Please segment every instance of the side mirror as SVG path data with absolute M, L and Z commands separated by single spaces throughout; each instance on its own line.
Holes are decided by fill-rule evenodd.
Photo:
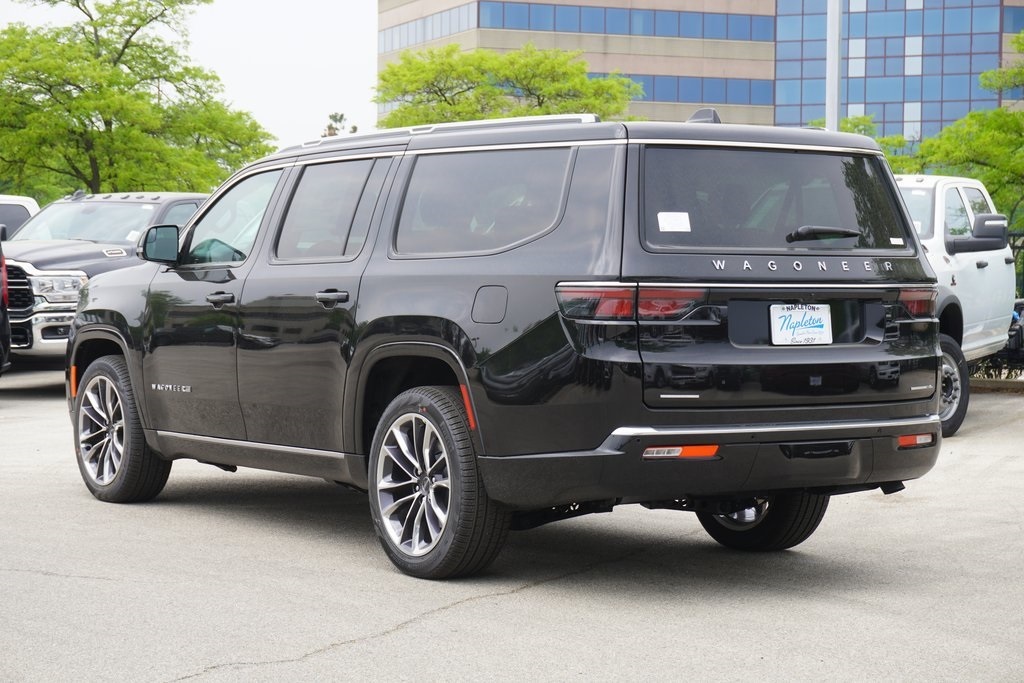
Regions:
M 951 254 L 1003 250 L 1008 244 L 1008 221 L 1006 215 L 996 214 L 976 214 L 971 236 L 965 238 L 946 240 L 947 251 Z
M 1002 240 L 1005 247 L 1008 242 L 1008 220 L 1006 216 L 1001 214 L 978 214 L 975 217 L 972 233 L 975 238 L 993 239 L 993 238 Z
M 159 225 L 151 227 L 144 233 L 140 245 L 140 255 L 144 260 L 171 265 L 177 265 L 179 257 L 178 250 L 179 230 L 177 225 Z

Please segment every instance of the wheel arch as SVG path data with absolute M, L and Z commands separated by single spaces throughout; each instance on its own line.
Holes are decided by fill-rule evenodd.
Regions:
M 951 296 L 939 303 L 939 332 L 948 336 L 955 340 L 957 344 L 962 346 L 963 336 L 963 310 L 960 301 L 956 296 Z
M 70 408 L 78 390 L 78 384 L 88 366 L 98 358 L 109 355 L 119 355 L 126 358 L 129 373 L 134 386 L 139 387 L 137 373 L 129 359 L 129 345 L 119 330 L 113 327 L 99 326 L 75 333 L 73 344 L 68 351 L 65 376 L 67 396 Z M 142 401 L 137 401 L 140 413 L 144 415 L 145 409 Z
M 350 424 L 355 426 L 353 447 L 356 453 L 368 454 L 376 427 L 388 404 L 403 391 L 419 386 L 448 386 L 460 391 L 467 410 L 472 417 L 473 409 L 467 387 L 468 372 L 454 349 L 431 342 L 397 342 L 382 345 L 369 352 L 361 367 L 355 391 L 355 401 L 346 402 L 352 412 Z M 472 437 L 479 447 L 479 434 L 471 427 Z M 471 425 L 475 422 L 471 416 Z

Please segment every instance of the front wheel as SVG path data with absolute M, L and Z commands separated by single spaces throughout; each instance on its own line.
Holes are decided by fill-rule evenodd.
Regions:
M 782 493 L 755 498 L 752 506 L 733 513 L 722 515 L 698 512 L 697 517 L 704 528 L 718 543 L 730 548 L 749 551 L 779 551 L 795 546 L 807 539 L 817 528 L 827 510 L 829 496 L 801 492 L 791 493 Z
M 73 408 L 74 435 L 78 466 L 85 484 L 96 498 L 109 502 L 122 503 L 147 501 L 158 495 L 166 483 L 172 463 L 162 459 L 146 444 L 126 363 L 122 356 L 104 356 L 89 365 L 79 385 Z
M 420 578 L 439 579 L 473 574 L 487 567 L 500 551 L 509 530 L 510 514 L 488 498 L 481 479 L 464 409 L 461 402 L 452 391 L 443 387 L 420 387 L 405 392 L 394 399 L 383 414 L 375 434 L 369 460 L 369 495 L 372 521 L 380 543 L 391 561 L 404 573 Z
M 966 361 L 956 339 L 940 333 L 939 338 L 941 350 L 941 392 L 940 415 L 943 437 L 950 437 L 958 431 L 966 415 L 969 399 L 969 373 Z

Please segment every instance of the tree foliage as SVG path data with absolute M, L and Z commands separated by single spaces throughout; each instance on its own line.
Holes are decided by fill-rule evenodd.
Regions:
M 588 78 L 586 63 L 579 59 L 581 53 L 558 50 L 541 50 L 529 44 L 518 50 L 501 54 L 482 49 L 465 53 L 453 44 L 420 52 L 404 52 L 397 61 L 386 66 L 379 75 L 376 102 L 394 107 L 377 125 L 387 128 L 441 122 L 532 115 L 587 112 L 606 118 L 622 117 L 632 97 L 641 94 L 640 86 L 629 79 L 615 74 L 600 78 Z
M 0 176 L 6 180 L 9 191 L 32 195 L 44 201 L 77 188 L 94 193 L 151 189 L 208 191 L 239 165 L 269 152 L 270 135 L 247 113 L 231 110 L 220 98 L 222 87 L 216 75 L 190 63 L 180 44 L 165 37 L 174 33 L 185 36 L 184 20 L 194 7 L 212 0 L 18 0 L 51 7 L 66 6 L 76 10 L 81 18 L 70 26 L 34 28 L 12 23 L 0 32 Z

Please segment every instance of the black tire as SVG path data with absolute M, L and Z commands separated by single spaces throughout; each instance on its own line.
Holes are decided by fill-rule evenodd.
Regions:
M 942 355 L 941 360 L 941 390 L 940 413 L 943 437 L 950 437 L 958 431 L 966 415 L 970 394 L 968 366 L 958 343 L 951 337 L 940 333 L 939 338 Z
M 152 499 L 161 492 L 167 480 L 172 463 L 162 459 L 146 444 L 126 363 L 122 356 L 112 355 L 99 358 L 88 366 L 79 384 L 73 408 L 73 430 L 78 466 L 84 482 L 93 495 L 100 500 L 116 503 L 140 502 Z
M 697 513 L 698 519 L 706 531 L 721 545 L 734 549 L 749 551 L 779 551 L 793 547 L 806 540 L 816 530 L 828 507 L 829 496 L 801 492 L 776 494 L 757 498 L 757 506 L 729 515 L 719 515 L 702 512 Z
M 391 402 L 378 423 L 368 463 L 369 496 L 371 515 L 377 536 L 387 556 L 402 572 L 418 578 L 439 579 L 471 575 L 487 567 L 501 551 L 510 526 L 510 513 L 487 497 L 478 469 L 476 456 L 462 402 L 453 391 L 443 387 L 420 387 L 403 392 Z

